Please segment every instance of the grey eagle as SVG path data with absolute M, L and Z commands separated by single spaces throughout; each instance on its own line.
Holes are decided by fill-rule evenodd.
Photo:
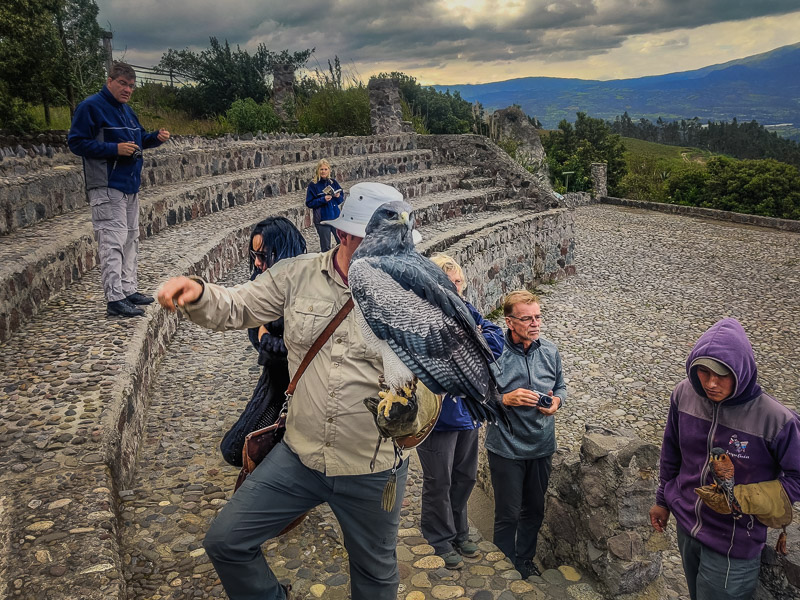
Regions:
M 405 405 L 413 398 L 417 378 L 434 394 L 448 394 L 461 397 L 474 420 L 494 422 L 497 416 L 505 417 L 502 405 L 498 401 L 489 366 L 494 358 L 470 313 L 446 274 L 432 262 L 415 250 L 412 234 L 415 221 L 411 206 L 404 201 L 394 201 L 382 205 L 375 211 L 366 228 L 366 235 L 354 254 L 349 267 L 348 278 L 355 305 L 355 316 L 362 330 L 366 344 L 383 357 L 385 391 L 377 409 L 387 418 L 394 402 Z

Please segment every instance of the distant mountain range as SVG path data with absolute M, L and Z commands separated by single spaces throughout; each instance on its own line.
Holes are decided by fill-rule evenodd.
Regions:
M 439 90 L 459 91 L 462 97 L 470 102 L 479 101 L 488 111 L 519 104 L 526 114 L 537 117 L 546 129 L 554 129 L 562 118 L 574 122 L 576 112 L 581 111 L 593 117 L 610 120 L 626 111 L 634 121 L 644 118 L 654 121 L 661 117 L 665 120 L 698 118 L 702 121 L 756 120 L 764 126 L 784 125 L 778 133 L 790 135 L 800 130 L 800 43 L 782 47 L 769 52 L 700 69 L 657 76 L 604 81 L 542 77 L 528 77 L 493 83 L 469 85 L 435 86 Z

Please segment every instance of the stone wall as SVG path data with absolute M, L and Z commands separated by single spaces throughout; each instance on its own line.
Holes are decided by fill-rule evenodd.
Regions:
M 501 185 L 508 187 L 510 195 L 524 202 L 525 206 L 535 211 L 542 211 L 554 208 L 561 208 L 566 206 L 562 199 L 549 189 L 542 186 L 533 175 L 517 163 L 504 151 L 488 138 L 478 135 L 437 135 L 435 136 L 419 136 L 417 143 L 418 148 L 429 148 L 433 150 L 434 156 L 438 162 L 450 164 L 462 163 L 473 168 L 475 176 L 493 178 Z
M 145 151 L 142 175 L 142 190 L 185 182 L 208 176 L 214 176 L 252 169 L 317 160 L 323 157 L 355 156 L 413 148 L 412 136 L 350 137 L 270 138 L 243 142 L 230 139 L 208 140 L 189 138 L 165 144 L 158 148 Z M 79 158 L 69 153 L 52 159 L 30 158 L 17 160 L 16 175 L 0 178 L 0 236 L 86 205 L 82 166 Z
M 700 207 L 643 201 L 605 196 L 598 199 L 600 202 L 614 205 L 651 210 L 673 214 L 705 218 L 749 225 L 773 228 L 785 231 L 800 232 L 800 221 L 740 213 Z

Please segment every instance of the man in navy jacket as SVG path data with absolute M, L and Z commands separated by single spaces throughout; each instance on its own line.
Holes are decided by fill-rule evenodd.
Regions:
M 137 292 L 137 273 L 139 222 L 138 192 L 140 187 L 142 164 L 142 149 L 159 146 L 171 136 L 165 128 L 148 134 L 140 124 L 134 112 L 127 104 L 131 97 L 136 77 L 134 70 L 125 63 L 117 62 L 112 66 L 106 84 L 100 92 L 91 96 L 78 105 L 74 115 L 68 138 L 70 150 L 83 158 L 85 184 L 92 213 L 92 221 L 97 241 L 102 282 L 107 303 L 107 314 L 129 317 L 143 315 L 145 311 L 137 306 L 153 303 L 153 298 Z

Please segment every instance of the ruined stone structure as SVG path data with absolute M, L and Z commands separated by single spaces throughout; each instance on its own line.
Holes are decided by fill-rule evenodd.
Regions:
M 607 163 L 591 163 L 591 176 L 593 184 L 593 195 L 597 198 L 601 198 L 607 196 Z
M 371 78 L 368 84 L 370 103 L 370 121 L 373 134 L 378 135 L 408 133 L 412 131 L 410 122 L 403 121 L 399 89 L 399 84 L 396 80 L 377 78 Z
M 277 114 L 283 122 L 293 122 L 295 118 L 294 113 L 294 104 L 295 100 L 293 84 L 294 82 L 294 67 L 289 64 L 279 64 L 273 66 L 273 91 L 272 100 L 274 108 Z
M 516 144 L 515 159 L 521 164 L 535 173 L 540 185 L 550 188 L 549 171 L 545 158 L 545 152 L 538 133 L 520 108 L 512 106 L 492 113 L 489 120 L 489 135 L 494 142 L 510 141 Z

